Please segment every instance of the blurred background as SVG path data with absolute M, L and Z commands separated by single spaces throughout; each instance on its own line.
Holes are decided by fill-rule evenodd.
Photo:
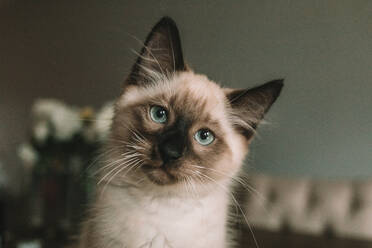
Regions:
M 46 151 L 46 145 L 38 146 L 32 138 L 34 117 L 30 110 L 38 98 L 56 99 L 67 106 L 79 107 L 78 114 L 82 119 L 94 116 L 93 112 L 118 96 L 122 84 L 136 56 L 131 50 L 139 51 L 140 46 L 136 38 L 143 40 L 153 25 L 165 14 L 175 19 L 180 29 L 185 58 L 195 71 L 208 75 L 210 79 L 229 87 L 251 87 L 276 78 L 285 78 L 285 89 L 267 117 L 269 123 L 259 129 L 260 137 L 254 142 L 247 167 L 252 171 L 275 175 L 310 177 L 324 179 L 349 179 L 370 178 L 372 173 L 372 1 L 362 0 L 292 1 L 288 0 L 266 1 L 173 1 L 79 0 L 0 0 L 0 188 L 1 193 L 22 203 L 23 196 L 32 189 L 28 180 L 36 177 L 19 158 L 25 143 L 33 145 L 41 153 L 55 154 L 60 151 L 68 152 L 70 145 L 66 144 L 55 151 Z M 87 154 L 92 154 L 99 142 L 89 142 Z M 79 136 L 74 144 L 87 142 Z M 50 183 L 56 187 L 62 178 Z

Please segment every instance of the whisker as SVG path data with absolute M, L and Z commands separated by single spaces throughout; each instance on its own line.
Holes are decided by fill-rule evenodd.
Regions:
M 258 197 L 262 204 L 267 200 L 263 195 L 252 186 L 248 184 L 249 183 L 245 181 L 241 178 L 236 178 L 233 176 L 222 172 L 212 168 L 198 166 L 196 165 L 191 165 L 194 166 L 196 168 L 202 169 L 206 169 L 216 173 L 227 177 L 238 183 L 244 187 L 247 191 L 252 193 L 256 195 L 256 197 Z
M 211 178 L 203 173 L 200 172 L 200 175 L 203 176 L 216 184 L 216 186 L 220 187 L 222 189 L 231 196 L 234 202 L 239 209 L 244 218 L 247 225 L 248 226 L 253 238 L 255 244 L 257 248 L 259 248 L 259 246 L 255 236 L 252 228 L 245 214 L 240 205 L 232 193 L 222 185 L 218 182 L 212 178 Z
M 135 161 L 131 163 L 126 165 L 121 168 L 120 169 L 121 166 L 116 167 L 118 168 L 114 168 L 116 169 L 120 168 L 115 174 L 115 175 L 114 175 L 108 180 L 106 182 L 105 186 L 104 186 L 102 191 L 101 194 L 105 194 L 104 193 L 107 187 L 111 182 L 115 176 L 122 171 L 127 168 L 129 168 L 125 175 L 136 165 L 137 165 L 138 162 L 135 162 Z
M 136 160 L 129 166 L 124 166 L 120 169 L 113 175 L 111 177 L 108 181 L 107 183 L 111 183 L 109 182 L 112 181 L 119 173 L 128 168 L 128 171 L 122 176 L 125 177 L 127 173 L 137 165 L 143 162 L 140 160 Z
M 105 150 L 107 151 L 102 152 L 96 156 L 96 157 L 87 167 L 86 169 L 85 167 L 85 171 L 87 171 L 96 164 L 103 158 L 108 154 L 114 151 L 114 148 L 110 148 L 110 149 Z
M 126 160 L 122 161 L 123 162 L 119 162 L 115 161 L 115 165 L 113 166 L 114 168 L 112 169 L 101 178 L 97 184 L 98 185 L 107 178 L 110 174 L 114 173 L 114 171 L 115 171 L 122 166 L 128 166 L 134 161 L 136 161 L 136 158 L 131 158 L 130 161 Z
M 93 175 L 97 175 L 99 172 L 109 168 L 113 166 L 117 166 L 116 165 L 126 161 L 128 158 L 126 157 L 125 157 L 118 159 L 114 160 L 98 169 L 93 173 Z

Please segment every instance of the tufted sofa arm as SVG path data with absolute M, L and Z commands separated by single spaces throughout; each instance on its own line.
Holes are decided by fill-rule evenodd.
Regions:
M 256 174 L 249 177 L 249 185 L 254 188 L 256 192 L 251 192 L 246 198 L 244 205 L 247 218 L 252 225 L 264 229 L 272 231 L 278 231 L 284 227 L 294 232 L 318 235 L 330 232 L 335 235 L 341 237 L 348 237 L 372 240 L 372 180 L 356 181 L 322 181 L 306 179 L 294 179 L 274 177 L 260 174 Z

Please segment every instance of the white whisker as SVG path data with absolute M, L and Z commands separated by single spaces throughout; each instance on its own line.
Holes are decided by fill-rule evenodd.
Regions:
M 232 199 L 236 205 L 239 209 L 244 218 L 247 225 L 251 233 L 255 244 L 257 248 L 259 248 L 259 246 L 255 236 L 253 232 L 253 230 L 245 214 L 240 205 L 234 196 L 226 187 L 222 185 L 218 182 L 212 178 L 200 172 L 200 175 L 208 179 L 212 182 L 214 182 L 216 186 L 220 187 L 222 189 L 231 196 Z

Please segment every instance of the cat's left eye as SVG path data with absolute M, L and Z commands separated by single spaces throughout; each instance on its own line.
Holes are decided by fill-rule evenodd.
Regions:
M 159 123 L 165 123 L 167 120 L 167 113 L 166 109 L 160 106 L 152 106 L 150 110 L 150 116 L 153 121 Z
M 200 144 L 204 146 L 206 146 L 210 144 L 214 141 L 215 138 L 213 132 L 208 129 L 201 129 L 197 131 L 194 136 L 195 140 Z

